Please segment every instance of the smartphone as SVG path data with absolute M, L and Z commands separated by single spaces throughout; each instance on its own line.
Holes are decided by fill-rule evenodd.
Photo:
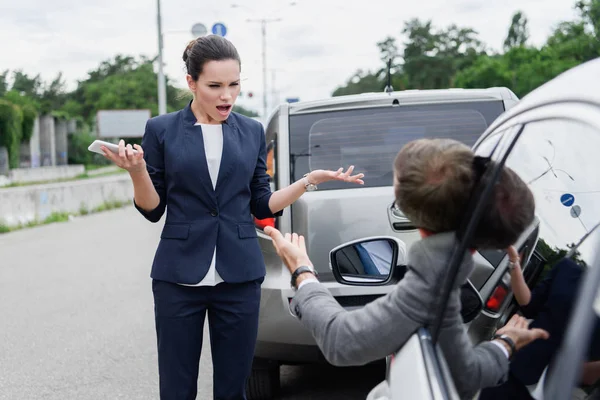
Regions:
M 118 148 L 119 148 L 117 144 L 111 143 L 105 141 L 99 140 L 95 140 L 88 148 L 89 151 L 97 153 L 103 155 L 103 153 L 101 149 L 102 146 L 104 146 L 114 153 L 118 155 Z M 139 152 L 137 150 L 133 149 L 133 153 L 136 154 Z

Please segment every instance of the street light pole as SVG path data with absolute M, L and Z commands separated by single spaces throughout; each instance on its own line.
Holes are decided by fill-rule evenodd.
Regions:
M 163 39 L 161 21 L 161 15 L 160 0 L 157 0 L 157 17 L 158 39 L 158 103 L 159 115 L 166 114 L 166 85 L 164 73 L 163 68 Z
M 247 22 L 260 22 L 261 26 L 262 46 L 262 57 L 263 79 L 263 119 L 266 123 L 267 113 L 267 98 L 268 94 L 267 83 L 266 44 L 266 27 L 267 23 L 272 22 L 276 22 L 281 21 L 281 18 L 269 19 L 263 19 L 248 19 Z

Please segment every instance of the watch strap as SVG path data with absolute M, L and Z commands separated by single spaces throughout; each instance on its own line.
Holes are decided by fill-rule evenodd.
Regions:
M 493 340 L 500 340 L 506 343 L 510 348 L 511 352 L 510 351 L 509 359 L 511 359 L 515 353 L 516 351 L 516 346 L 514 342 L 509 336 L 505 334 L 500 335 L 497 334 L 493 336 Z
M 316 271 L 312 268 L 308 266 L 301 266 L 293 272 L 291 276 L 291 284 L 292 288 L 296 288 L 296 282 L 299 275 L 305 273 L 310 273 L 314 275 L 315 277 L 319 277 Z

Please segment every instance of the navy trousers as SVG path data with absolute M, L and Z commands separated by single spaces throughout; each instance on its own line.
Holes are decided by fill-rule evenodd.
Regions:
M 235 284 L 221 283 L 215 286 L 188 287 L 163 281 L 153 280 L 152 285 L 154 300 L 158 352 L 160 400 L 196 400 L 199 366 L 203 337 L 203 329 L 206 313 L 208 318 L 213 366 L 213 399 L 218 400 L 246 400 L 245 392 L 246 382 L 250 374 L 257 335 L 260 298 L 261 279 L 256 281 Z

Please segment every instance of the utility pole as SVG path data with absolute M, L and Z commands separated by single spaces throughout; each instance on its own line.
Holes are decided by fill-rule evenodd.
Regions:
M 271 91 L 272 105 L 273 103 L 277 104 L 279 100 L 278 99 L 278 93 L 276 83 L 276 70 L 274 69 L 271 70 L 272 76 L 272 81 L 271 86 L 272 86 Z
M 267 23 L 281 21 L 281 18 L 271 19 L 263 19 L 248 19 L 247 22 L 260 22 L 261 26 L 262 44 L 262 57 L 263 79 L 263 114 L 262 118 L 266 123 L 267 113 L 267 98 L 268 94 L 267 83 L 267 75 L 266 52 L 266 29 Z
M 166 114 L 166 87 L 165 78 L 163 70 L 163 39 L 161 21 L 161 13 L 160 0 L 157 0 L 157 17 L 158 39 L 158 103 L 159 115 Z

